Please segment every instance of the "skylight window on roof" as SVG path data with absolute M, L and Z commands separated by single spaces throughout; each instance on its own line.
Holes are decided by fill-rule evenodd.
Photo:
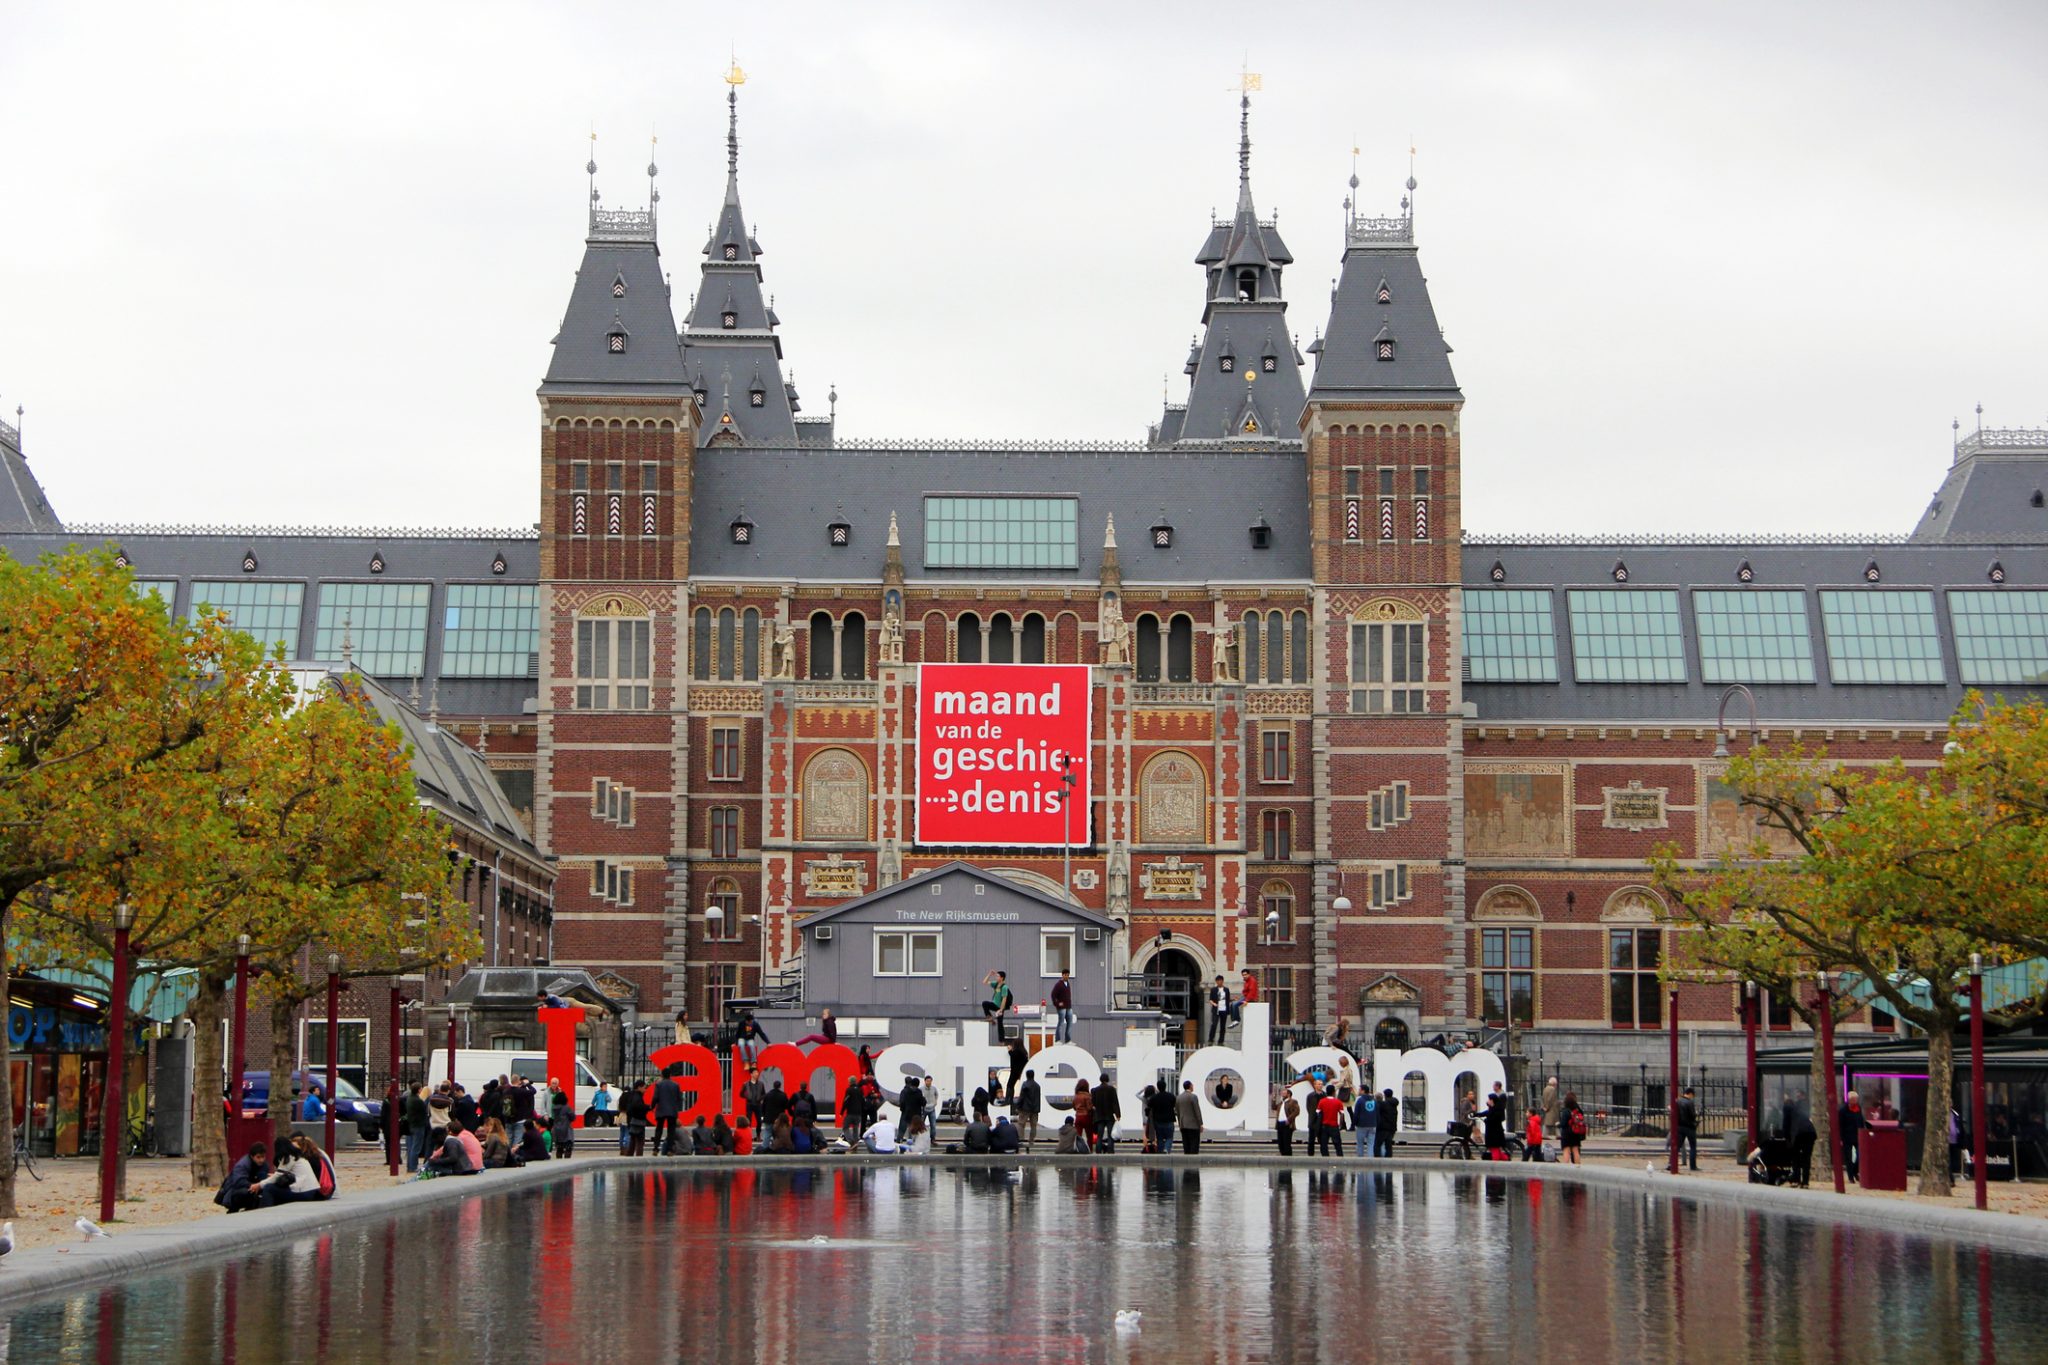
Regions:
M 321 586 L 316 625 L 315 656 L 324 660 L 340 660 L 345 635 L 349 641 L 351 659 L 366 672 L 376 677 L 414 677 L 423 675 L 430 587 L 423 583 L 326 583 Z
M 530 584 L 451 584 L 447 589 L 442 646 L 441 675 L 453 677 L 529 677 L 531 658 L 538 650 L 537 588 Z
M 1831 678 L 1836 684 L 1943 683 L 1945 678 L 1932 595 L 1928 590 L 1822 590 L 1820 597 Z
M 1390 340 L 1381 340 L 1376 343 L 1376 359 L 1382 361 L 1392 361 L 1395 357 L 1394 342 Z
M 211 608 L 225 613 L 232 627 L 254 638 L 267 652 L 282 643 L 288 655 L 297 653 L 304 585 L 298 583 L 253 581 L 195 582 L 193 596 L 196 611 Z
M 1693 597 L 1703 679 L 1708 684 L 1751 683 L 1814 683 L 1816 678 L 1805 599 L 1801 591 L 1698 590 Z
M 1973 686 L 2005 684 L 2048 685 L 2048 591 L 1949 590 L 1948 599 L 1962 683 Z
M 722 253 L 723 260 L 732 261 L 737 260 L 738 256 L 738 248 L 736 244 L 732 243 L 728 243 L 723 246 Z
M 1468 592 L 1465 596 L 1464 668 L 1466 678 L 1472 681 L 1526 682 L 1558 682 L 1555 634 L 1551 593 L 1543 588 Z
M 1568 591 L 1575 679 L 1580 682 L 1686 682 L 1687 676 L 1678 592 L 1670 590 L 1634 589 L 1586 589 Z
M 1073 569 L 1078 567 L 1077 544 L 1078 499 L 1071 497 L 991 497 L 934 495 L 924 498 L 926 567 L 931 568 L 992 568 Z

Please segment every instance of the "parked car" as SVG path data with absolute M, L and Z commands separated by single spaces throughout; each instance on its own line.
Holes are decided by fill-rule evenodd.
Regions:
M 337 1125 L 353 1123 L 361 1140 L 372 1141 L 381 1140 L 383 1107 L 381 1099 L 367 1098 L 358 1086 L 344 1075 L 337 1077 L 334 1100 Z M 245 1073 L 243 1117 L 252 1118 L 262 1115 L 268 1108 L 270 1072 L 253 1070 Z M 304 1095 L 315 1082 L 326 1088 L 325 1071 L 301 1071 L 292 1074 L 292 1084 L 296 1094 Z

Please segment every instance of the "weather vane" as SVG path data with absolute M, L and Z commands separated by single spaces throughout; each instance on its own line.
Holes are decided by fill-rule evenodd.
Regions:
M 746 82 L 747 75 L 734 58 L 729 58 L 729 66 L 723 78 L 728 85 L 736 87 Z
M 1248 70 L 1248 54 L 1246 60 L 1241 68 L 1240 79 L 1237 88 L 1240 93 L 1246 93 L 1262 90 L 1262 75 Z

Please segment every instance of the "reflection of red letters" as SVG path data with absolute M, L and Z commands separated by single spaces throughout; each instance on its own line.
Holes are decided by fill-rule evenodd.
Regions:
M 825 1102 L 836 1110 L 839 1090 L 847 1079 L 859 1074 L 859 1062 L 855 1054 L 843 1044 L 834 1043 L 817 1046 L 807 1054 L 793 1043 L 775 1043 L 761 1051 L 757 1071 L 778 1070 L 783 1074 L 785 1092 L 793 1097 L 799 1089 L 808 1086 L 815 1071 L 824 1070 L 832 1074 L 836 1086 Z M 736 1061 L 735 1087 L 743 1086 L 746 1080 L 738 1073 Z
M 656 1050 L 648 1059 L 658 1075 L 679 1063 L 690 1069 L 672 1077 L 683 1093 L 684 1106 L 679 1119 L 680 1127 L 692 1127 L 701 1116 L 708 1124 L 723 1111 L 723 1090 L 718 1059 L 711 1050 L 698 1043 L 675 1043 Z M 654 1097 L 654 1087 L 651 1082 L 643 1093 L 651 1107 Z M 736 1085 L 740 1083 L 736 1058 Z
M 577 1102 L 576 1028 L 586 1020 L 585 1012 L 579 1008 L 555 1008 L 543 1007 L 538 1010 L 539 1019 L 545 1031 L 548 1075 L 550 1079 L 559 1081 L 569 1102 L 575 1126 L 582 1126 L 580 1108 Z

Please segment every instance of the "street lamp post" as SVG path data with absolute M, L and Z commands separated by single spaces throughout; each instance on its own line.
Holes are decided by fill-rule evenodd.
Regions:
M 1756 1052 L 1759 1004 L 1755 981 L 1744 981 L 1743 993 L 1746 1062 L 1745 1077 L 1745 1101 L 1747 1125 L 1747 1144 L 1744 1155 L 1746 1161 L 1748 1153 L 1757 1150 L 1759 1143 L 1759 1106 Z
M 1073 756 L 1062 751 L 1059 760 L 1061 775 L 1058 796 L 1063 809 L 1062 890 L 1064 899 L 1074 900 L 1071 879 L 1071 806 L 1079 778 L 1073 771 Z
M 327 957 L 326 1078 L 326 1098 L 324 1122 L 324 1141 L 326 1151 L 331 1161 L 335 1151 L 335 1120 L 338 1052 L 338 991 L 341 960 L 339 953 L 330 952 Z
M 238 936 L 237 945 L 234 1006 L 231 1104 L 227 1132 L 230 1147 L 238 1145 L 243 1118 L 246 1065 L 246 1044 L 249 962 L 252 944 L 250 936 L 245 933 Z M 230 1163 L 239 1157 L 233 1149 L 226 1153 Z
M 400 988 L 394 984 L 389 990 L 389 1082 L 387 1086 L 386 1116 L 389 1173 L 394 1177 L 398 1174 L 402 1136 L 399 1112 L 404 1102 L 404 1088 L 400 1075 L 402 1060 L 401 1050 L 402 1004 Z
M 1971 956 L 1970 989 L 1971 1127 L 1975 1206 L 1979 1210 L 1986 1210 L 1988 1198 L 1987 1182 L 1986 1087 L 1984 1048 L 1982 955 L 1974 952 Z
M 447 1062 L 446 1079 L 452 1092 L 455 1079 L 456 1067 L 457 1033 L 457 1018 L 454 1007 L 451 1003 L 448 1007 L 447 1048 Z
M 1829 1106 L 1825 1112 L 1830 1131 L 1830 1156 L 1836 1193 L 1846 1193 L 1845 1173 L 1843 1168 L 1839 1115 L 1836 1100 L 1837 1084 L 1834 1059 L 1833 996 L 1829 974 L 1823 970 L 1818 977 L 1826 1092 L 1825 1098 L 1816 1097 L 1816 1102 L 1824 1102 Z
M 1668 989 L 1669 1039 L 1668 1123 L 1669 1135 L 1668 1171 L 1672 1174 L 1678 1174 L 1680 1161 L 1679 1118 L 1679 1090 L 1681 1081 L 1679 1025 L 1679 1001 L 1677 984 L 1673 983 Z
M 127 1024 L 129 933 L 134 917 L 133 907 L 123 901 L 114 907 L 115 933 L 110 992 L 107 1074 L 104 1086 L 105 1111 L 102 1119 L 100 1221 L 105 1224 L 114 1218 L 121 1148 L 125 1135 L 123 1096 L 123 1075 L 125 1068 L 125 1035 Z

